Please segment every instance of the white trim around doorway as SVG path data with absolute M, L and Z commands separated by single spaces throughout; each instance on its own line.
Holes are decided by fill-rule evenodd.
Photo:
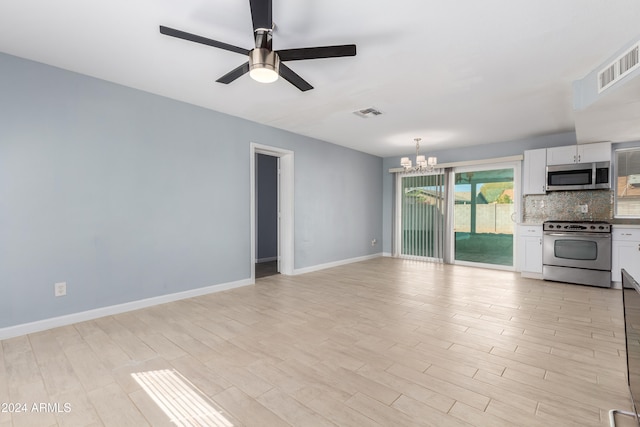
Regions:
M 250 236 L 251 283 L 255 283 L 256 243 L 256 209 L 255 198 L 256 194 L 255 181 L 255 154 L 263 154 L 278 157 L 280 168 L 279 190 L 278 192 L 280 212 L 280 225 L 278 234 L 280 265 L 280 273 L 286 275 L 294 275 L 294 152 L 276 147 L 264 145 L 251 142 L 250 147 Z

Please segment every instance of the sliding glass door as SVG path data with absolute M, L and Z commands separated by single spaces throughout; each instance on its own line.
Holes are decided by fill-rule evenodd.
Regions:
M 430 258 L 442 261 L 444 250 L 445 229 L 444 224 L 445 197 L 444 174 L 431 174 L 429 175 L 399 175 L 398 189 L 399 193 L 398 201 L 400 205 L 397 213 L 399 220 L 396 225 L 397 237 L 396 243 L 400 256 L 408 258 Z
M 514 251 L 515 205 L 514 166 L 500 169 L 483 169 L 475 168 L 455 169 L 454 174 L 454 181 L 452 186 L 454 195 L 453 220 L 454 228 L 453 232 L 454 260 L 458 263 L 475 263 L 509 267 L 513 267 Z
M 519 163 L 499 163 L 441 169 L 436 173 L 425 175 L 402 173 L 396 175 L 396 199 L 394 229 L 394 256 L 406 258 L 435 260 L 440 262 L 473 265 L 512 270 L 514 266 L 514 235 L 519 194 Z

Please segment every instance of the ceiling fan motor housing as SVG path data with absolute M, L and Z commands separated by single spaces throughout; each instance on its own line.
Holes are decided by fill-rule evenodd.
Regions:
M 280 60 L 277 53 L 271 50 L 264 48 L 255 48 L 249 52 L 249 72 L 251 77 L 256 80 L 262 82 L 271 82 L 277 80 L 279 73 Z

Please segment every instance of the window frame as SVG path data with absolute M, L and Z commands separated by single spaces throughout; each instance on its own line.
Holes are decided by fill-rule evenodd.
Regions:
M 613 170 L 611 179 L 612 181 L 612 187 L 614 191 L 614 196 L 613 217 L 621 219 L 640 219 L 640 208 L 636 214 L 628 215 L 620 214 L 618 211 L 619 204 L 618 193 L 618 182 L 620 166 L 619 163 L 619 156 L 626 152 L 637 152 L 640 156 L 640 146 L 633 146 L 635 147 L 630 147 L 615 149 L 613 159 L 615 164 Z

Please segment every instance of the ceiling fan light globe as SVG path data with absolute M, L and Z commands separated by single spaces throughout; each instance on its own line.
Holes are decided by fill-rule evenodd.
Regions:
M 262 68 L 256 67 L 251 69 L 249 73 L 250 77 L 256 81 L 263 83 L 270 83 L 274 82 L 278 79 L 279 75 L 275 70 L 268 68 Z

